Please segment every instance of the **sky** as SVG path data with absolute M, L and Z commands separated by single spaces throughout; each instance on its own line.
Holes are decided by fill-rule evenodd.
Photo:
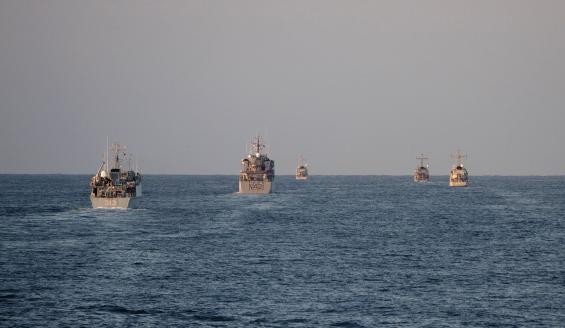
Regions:
M 106 146 L 106 137 L 127 145 L 145 174 L 237 174 L 251 138 L 258 133 L 264 136 L 270 158 L 275 160 L 278 174 L 293 174 L 301 153 L 309 164 L 311 174 L 344 174 L 409 175 L 418 163 L 416 158 L 421 152 L 430 157 L 431 175 L 447 175 L 453 163 L 450 154 L 461 148 L 469 156 L 465 163 L 471 175 L 565 175 L 565 1 L 476 0 L 380 1 L 343 0 L 229 1 L 119 1 L 0 0 L 0 173 L 96 173 Z

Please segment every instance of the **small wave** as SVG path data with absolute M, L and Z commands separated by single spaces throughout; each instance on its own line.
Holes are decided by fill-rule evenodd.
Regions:
M 85 309 L 98 311 L 114 313 L 121 314 L 129 314 L 134 315 L 149 314 L 149 312 L 145 310 L 139 309 L 129 309 L 121 306 L 113 305 L 98 305 L 96 306 L 87 306 L 79 307 L 79 309 Z
M 0 210 L 0 216 L 27 216 L 37 214 L 50 215 L 59 213 L 63 212 L 67 210 L 67 208 L 59 206 L 41 206 L 35 207 L 13 206 L 3 206 Z
M 364 326 L 352 321 L 344 321 L 340 322 L 334 323 L 329 326 L 333 327 L 337 327 L 352 328 L 365 328 L 365 326 Z
M 15 294 L 0 294 L 0 302 L 5 301 L 7 301 L 17 298 L 17 295 Z
M 219 315 L 207 314 L 195 314 L 197 315 L 193 315 L 193 319 L 203 321 L 220 322 L 224 322 L 235 321 L 235 319 L 231 317 Z
M 276 323 L 288 324 L 293 323 L 305 323 L 309 322 L 309 320 L 302 318 L 292 318 L 294 319 L 290 319 L 284 320 L 276 321 Z

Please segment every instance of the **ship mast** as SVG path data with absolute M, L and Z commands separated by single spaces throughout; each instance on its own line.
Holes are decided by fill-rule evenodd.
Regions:
M 300 154 L 299 157 L 299 166 L 304 167 L 305 167 L 305 162 L 302 154 Z
M 120 160 L 119 156 L 120 152 L 124 152 L 124 157 L 125 155 L 126 146 L 116 143 L 115 142 L 112 146 L 112 150 L 114 157 L 114 164 L 113 169 L 120 169 Z
M 458 149 L 456 154 L 454 156 L 452 153 L 452 158 L 456 160 L 457 163 L 455 164 L 458 166 L 463 166 L 462 160 L 468 157 L 467 156 L 467 155 L 462 153 L 460 149 Z
M 261 154 L 261 150 L 264 149 L 265 145 L 261 143 L 261 136 L 259 135 L 257 135 L 254 143 L 252 143 L 252 147 L 255 149 L 255 153 L 258 157 Z M 258 153 L 259 155 L 257 155 Z
M 424 157 L 424 154 L 421 154 L 420 157 L 418 157 L 416 158 L 420 160 L 420 167 L 424 167 L 424 160 L 428 160 L 430 158 Z
M 106 167 L 106 172 L 109 172 L 109 137 L 107 136 L 106 158 L 105 157 Z

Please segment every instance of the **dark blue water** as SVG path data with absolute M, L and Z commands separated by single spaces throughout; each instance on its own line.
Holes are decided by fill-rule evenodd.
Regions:
M 142 210 L 94 210 L 89 208 L 89 176 L 0 176 L 0 325 L 5 327 L 28 326 L 76 327 L 109 326 L 266 327 L 553 327 L 565 325 L 565 177 L 473 177 L 469 188 L 448 189 L 446 176 L 425 184 L 413 184 L 409 177 L 313 177 L 307 183 L 288 177 L 277 177 L 274 195 L 243 196 L 232 193 L 238 188 L 236 176 L 145 176 Z

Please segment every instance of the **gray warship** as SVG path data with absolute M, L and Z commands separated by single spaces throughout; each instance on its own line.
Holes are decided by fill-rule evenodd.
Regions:
M 118 144 L 112 144 L 112 155 L 113 163 L 109 170 L 108 148 L 106 152 L 106 160 L 102 162 L 95 176 L 91 177 L 91 192 L 90 197 L 93 208 L 134 208 L 138 207 L 142 191 L 142 175 L 131 168 L 131 156 L 125 153 L 125 147 Z M 123 162 L 127 157 L 129 165 L 127 171 L 123 166 Z
M 458 150 L 455 156 L 451 156 L 455 158 L 456 162 L 451 171 L 450 174 L 449 187 L 466 187 L 468 184 L 468 172 L 464 166 L 462 162 L 463 159 L 467 157 Z
M 262 142 L 262 138 L 257 136 L 252 144 L 252 150 L 247 157 L 241 160 L 241 169 L 239 177 L 239 193 L 246 194 L 267 194 L 272 192 L 272 186 L 275 176 L 275 164 L 273 160 L 269 159 L 267 155 L 263 153 L 265 146 Z
M 416 158 L 420 160 L 420 165 L 415 169 L 414 176 L 414 181 L 417 182 L 425 182 L 429 181 L 430 176 L 429 171 L 429 166 L 428 164 L 424 165 L 424 161 L 428 160 L 423 154 L 419 157 Z
M 307 180 L 308 178 L 308 167 L 307 163 L 306 165 L 302 156 L 300 156 L 300 161 L 298 166 L 297 167 L 296 171 L 295 176 L 297 180 Z

